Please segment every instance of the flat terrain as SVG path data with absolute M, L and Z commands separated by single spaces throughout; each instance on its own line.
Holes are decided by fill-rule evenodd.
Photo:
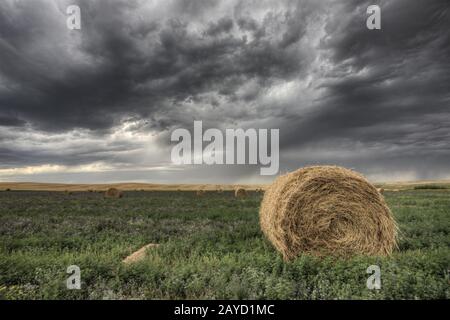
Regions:
M 70 184 L 48 183 L 20 182 L 0 182 L 0 191 L 10 189 L 8 190 L 29 191 L 105 191 L 109 188 L 113 187 L 125 191 L 184 191 L 205 190 L 209 190 L 211 191 L 221 189 L 230 191 L 240 187 L 250 190 L 255 190 L 260 188 L 264 188 L 268 185 L 256 184 L 251 185 L 247 184 L 243 185 L 217 184 L 161 184 L 139 183 L 126 183 L 104 184 Z
M 450 189 L 418 189 L 414 190 L 386 191 L 385 196 L 399 224 L 402 234 L 398 250 L 391 258 L 357 257 L 347 260 L 302 256 L 290 263 L 285 263 L 263 236 L 258 225 L 258 209 L 263 194 L 252 192 L 248 198 L 236 200 L 231 192 L 208 192 L 202 197 L 197 197 L 193 191 L 126 191 L 123 199 L 104 199 L 100 192 L 0 191 L 0 298 L 15 299 L 33 298 L 46 299 L 200 299 L 259 298 L 278 299 L 437 299 L 449 299 L 450 239 Z M 82 290 L 69 290 L 65 288 L 66 268 L 74 264 L 81 268 Z M 373 264 L 381 266 L 382 290 L 368 290 L 366 268 Z M 160 246 L 148 249 L 146 259 L 131 265 L 125 265 L 120 261 L 149 242 Z
M 212 191 L 220 189 L 232 191 L 239 187 L 249 190 L 264 189 L 269 185 L 265 184 L 242 184 L 238 185 L 224 184 L 162 184 L 140 183 L 126 183 L 104 184 L 72 184 L 50 183 L 20 182 L 0 182 L 0 191 L 8 190 L 25 191 L 104 191 L 111 187 L 117 188 L 121 190 L 130 191 L 181 191 L 208 190 Z M 433 180 L 427 181 L 398 182 L 382 183 L 375 183 L 376 187 L 381 187 L 387 190 L 404 190 L 413 189 L 417 187 L 426 186 L 442 187 L 450 189 L 450 181 L 442 180 L 443 181 Z

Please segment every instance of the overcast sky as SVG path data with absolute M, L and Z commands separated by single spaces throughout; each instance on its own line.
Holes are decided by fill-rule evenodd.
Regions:
M 448 0 L 335 1 L 229 0 L 99 0 L 95 1 L 1 0 L 0 5 L 0 181 L 81 182 L 114 182 L 129 181 L 175 183 L 250 183 L 271 181 L 274 177 L 260 177 L 259 166 L 233 165 L 214 165 L 178 166 L 171 163 L 170 133 L 179 126 L 191 130 L 194 120 L 201 120 L 206 128 L 280 128 L 280 173 L 313 164 L 336 164 L 356 169 L 375 181 L 431 179 L 450 179 L 450 4 Z M 371 3 L 381 6 L 381 30 L 367 30 L 366 25 L 366 9 Z M 66 9 L 72 3 L 81 7 L 81 30 L 68 30 Z

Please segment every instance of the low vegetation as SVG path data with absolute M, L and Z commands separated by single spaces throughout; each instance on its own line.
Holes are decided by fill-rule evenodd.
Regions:
M 414 186 L 415 191 L 416 190 L 431 189 L 447 189 L 447 187 L 442 185 L 417 185 L 419 186 Z
M 358 256 L 348 259 L 325 257 L 320 258 L 304 255 L 290 262 L 284 262 L 281 256 L 264 237 L 259 227 L 258 210 L 263 193 L 250 192 L 246 198 L 236 199 L 232 191 L 208 192 L 204 197 L 197 197 L 194 191 L 172 192 L 127 191 L 122 199 L 104 199 L 102 192 L 74 192 L 70 195 L 63 192 L 15 191 L 0 192 L 0 298 L 15 299 L 267 299 L 449 299 L 450 237 L 450 192 L 446 190 L 414 190 L 394 192 L 386 191 L 384 195 L 400 227 L 399 249 L 390 257 L 381 258 Z M 74 264 L 81 268 L 82 290 L 68 290 L 65 285 L 67 267 Z M 374 264 L 381 266 L 381 290 L 367 290 L 367 267 Z M 128 265 L 121 262 L 124 258 L 150 242 L 160 245 L 147 251 L 144 260 Z

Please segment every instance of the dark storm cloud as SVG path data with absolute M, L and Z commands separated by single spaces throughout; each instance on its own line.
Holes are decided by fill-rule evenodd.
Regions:
M 22 120 L 14 117 L 10 117 L 6 116 L 2 115 L 4 116 L 0 116 L 0 126 L 12 126 L 10 127 L 19 126 L 23 126 L 25 123 L 26 122 Z
M 231 31 L 233 27 L 234 23 L 232 19 L 228 18 L 222 18 L 216 23 L 212 22 L 208 27 L 206 34 L 209 36 L 214 36 L 218 35 L 222 33 L 227 33 Z
M 2 137 L 0 140 L 0 145 L 5 144 L 5 146 L 0 147 L 0 169 L 9 168 L 17 166 L 37 166 L 49 164 L 55 164 L 68 166 L 85 165 L 101 161 L 103 163 L 108 164 L 129 162 L 129 159 L 124 158 L 124 154 L 132 155 L 143 146 L 132 141 L 109 141 L 101 138 L 79 139 L 77 140 L 75 136 L 45 139 L 44 142 L 37 140 L 46 147 L 35 147 L 36 141 L 31 140 L 27 140 L 27 136 L 17 139 L 20 133 L 14 131 L 16 137 Z M 15 143 L 6 145 L 6 141 L 15 141 Z M 61 150 L 61 143 L 63 148 Z
M 375 176 L 381 172 L 408 170 L 408 177 L 429 178 L 450 176 L 450 107 L 450 7 L 447 0 L 314 1 L 190 0 L 152 2 L 136 0 L 86 1 L 7 1 L 0 2 L 0 169 L 51 164 L 71 166 L 100 162 L 120 168 L 159 165 L 168 160 L 170 129 L 180 126 L 190 129 L 194 119 L 203 120 L 205 128 L 226 126 L 280 128 L 280 145 L 281 171 L 291 170 L 306 164 L 331 163 L 352 167 Z M 200 167 L 173 173 L 159 172 L 160 181 L 198 179 L 232 182 L 240 177 L 250 180 L 257 170 L 249 167 L 204 169 Z M 71 31 L 66 28 L 66 5 L 78 3 L 82 10 L 82 31 Z M 380 4 L 382 11 L 382 30 L 367 30 L 366 25 L 366 8 L 372 4 Z M 135 138 L 150 132 L 157 133 L 149 152 L 143 139 Z M 121 180 L 140 178 L 139 170 L 121 171 Z M 76 173 L 81 182 L 90 177 Z M 64 173 L 55 173 L 60 179 L 64 180 Z M 101 173 L 104 179 L 113 173 Z
M 340 4 L 329 18 L 326 26 L 327 34 L 322 40 L 321 51 L 327 56 L 332 67 L 324 76 L 319 87 L 326 91 L 316 102 L 316 107 L 310 113 L 302 115 L 293 129 L 292 138 L 283 140 L 285 144 L 309 144 L 336 138 L 345 138 L 372 143 L 416 144 L 421 148 L 425 141 L 434 141 L 434 145 L 441 141 L 449 142 L 449 136 L 441 132 L 441 128 L 447 126 L 450 118 L 450 39 L 448 31 L 450 27 L 450 7 L 447 1 L 382 1 L 382 29 L 374 31 L 365 28 L 365 10 L 371 1 L 347 1 Z
M 282 23 L 280 36 L 265 32 L 266 26 L 239 16 L 239 26 L 254 29 L 259 36 L 251 40 L 246 38 L 235 24 L 234 17 L 224 16 L 216 20 L 201 22 L 195 31 L 189 28 L 192 24 L 189 18 L 198 13 L 196 8 L 211 9 L 216 2 L 178 1 L 172 11 L 184 13 L 178 17 L 160 17 L 155 21 L 138 15 L 142 1 L 79 1 L 82 11 L 82 31 L 71 31 L 65 28 L 66 16 L 55 8 L 51 1 L 8 3 L 0 5 L 0 71 L 9 88 L 0 92 L 1 113 L 15 112 L 22 123 L 26 122 L 34 127 L 46 130 L 69 130 L 74 128 L 107 129 L 115 125 L 127 116 L 151 117 L 156 113 L 164 113 L 186 99 L 192 99 L 203 93 L 214 91 L 228 99 L 233 99 L 234 93 L 240 85 L 255 78 L 267 87 L 273 79 L 288 79 L 296 75 L 302 68 L 302 61 L 295 49 L 288 46 L 300 41 L 304 24 L 295 21 L 297 17 L 285 12 L 281 18 Z M 162 123 L 155 123 L 156 128 Z

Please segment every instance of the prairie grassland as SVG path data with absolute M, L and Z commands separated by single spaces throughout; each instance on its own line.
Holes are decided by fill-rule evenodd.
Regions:
M 244 188 L 248 190 L 255 190 L 261 188 L 263 189 L 267 186 L 263 184 L 247 184 L 243 185 L 221 184 L 161 184 L 139 183 L 125 183 L 103 184 L 71 184 L 49 183 L 17 182 L 0 182 L 0 191 L 10 190 L 21 191 L 105 191 L 111 188 L 116 188 L 123 191 L 191 191 L 202 190 L 213 191 L 221 189 L 230 191 L 239 188 Z
M 81 191 L 105 191 L 111 188 L 116 188 L 123 191 L 191 191 L 202 190 L 213 191 L 217 190 L 232 191 L 241 188 L 248 190 L 264 189 L 269 185 L 265 184 L 162 184 L 140 183 L 125 183 L 103 184 L 73 184 L 51 183 L 19 182 L 0 182 L 0 191 L 10 190 L 15 191 L 70 191 L 74 192 Z M 429 180 L 429 181 L 400 182 L 380 183 L 375 183 L 376 187 L 381 187 L 387 190 L 409 190 L 422 187 L 429 187 L 450 189 L 450 181 Z
M 419 189 L 394 192 L 386 191 L 385 196 L 399 224 L 402 233 L 398 251 L 391 258 L 382 258 L 358 256 L 348 260 L 302 256 L 287 264 L 262 235 L 258 222 L 258 210 L 262 194 L 253 192 L 243 199 L 235 199 L 233 192 L 208 192 L 202 197 L 197 197 L 193 191 L 175 192 L 127 191 L 122 199 L 104 199 L 103 194 L 95 192 L 0 191 L 0 298 L 15 299 L 261 299 L 449 299 L 450 239 L 450 191 Z M 75 264 L 81 268 L 82 290 L 68 290 L 65 285 L 66 267 Z M 366 268 L 374 263 L 381 267 L 382 290 L 368 290 Z M 161 244 L 149 250 L 144 261 L 131 265 L 124 265 L 121 260 L 147 243 Z

